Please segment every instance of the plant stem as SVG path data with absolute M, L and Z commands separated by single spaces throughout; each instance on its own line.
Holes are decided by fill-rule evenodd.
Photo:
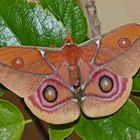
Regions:
M 29 119 L 25 121 L 25 125 L 33 122 L 32 119 Z
M 99 35 L 100 35 L 101 32 L 100 29 L 101 24 L 99 20 L 97 15 L 97 11 L 95 3 L 95 0 L 77 0 L 82 9 L 84 13 L 86 18 L 87 18 L 88 26 L 88 37 L 91 38 L 95 37 Z

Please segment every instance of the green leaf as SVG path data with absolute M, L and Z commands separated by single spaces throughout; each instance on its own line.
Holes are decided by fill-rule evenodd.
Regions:
M 0 14 L 0 46 L 8 46 L 13 45 L 11 46 L 15 45 L 17 46 L 21 45 L 20 41 L 18 39 L 10 29 Z
M 49 132 L 49 136 L 50 140 L 62 140 L 66 138 L 66 136 L 67 138 L 69 134 L 70 135 L 73 131 L 74 128 L 70 125 L 66 124 L 68 125 L 50 125 Z
M 111 116 L 99 119 L 89 119 L 85 117 L 82 114 L 80 120 L 75 127 L 75 130 L 79 136 L 85 140 L 125 140 L 139 140 L 140 138 L 140 114 L 138 109 L 135 104 L 131 101 L 128 101 L 124 106 L 123 108 L 113 115 Z
M 9 101 L 0 100 L 0 140 L 20 140 L 21 136 L 23 132 L 24 127 L 26 122 L 25 122 L 23 117 L 21 113 L 18 108 L 14 105 L 8 102 Z
M 138 74 L 133 78 L 133 81 L 132 92 L 139 92 L 139 97 L 140 95 L 140 72 L 136 73 Z
M 49 9 L 53 14 L 56 18 L 56 19 L 62 23 L 65 28 L 66 32 L 70 32 L 73 38 L 76 43 L 79 43 L 84 41 L 87 35 L 87 28 L 86 19 L 85 19 L 81 10 L 78 5 L 77 6 L 76 0 L 41 0 L 41 3 L 43 7 Z
M 27 45 L 46 46 L 50 46 L 52 45 L 57 46 L 61 46 L 65 38 L 67 33 L 70 32 L 74 38 L 75 42 L 80 42 L 84 41 L 87 33 L 87 26 L 85 18 L 82 13 L 79 7 L 72 1 L 68 1 L 66 0 L 61 3 L 65 4 L 67 6 L 73 6 L 64 10 L 66 10 L 66 14 L 64 16 L 62 21 L 62 19 L 58 19 L 56 15 L 57 13 L 52 9 L 54 9 L 53 5 L 49 5 L 49 8 L 45 7 L 45 3 L 43 5 L 45 9 L 42 8 L 41 4 L 29 3 L 25 0 L 0 0 L 0 34 L 3 36 L 0 36 L 0 46 L 15 45 Z M 59 6 L 57 6 L 55 10 L 59 10 Z M 53 2 L 57 2 L 57 0 L 53 0 Z

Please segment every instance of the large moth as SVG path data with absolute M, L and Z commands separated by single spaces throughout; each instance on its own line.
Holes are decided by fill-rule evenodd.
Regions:
M 60 49 L 56 48 L 50 49 L 50 48 L 13 46 L 0 48 L 0 83 L 9 89 L 17 95 L 24 98 L 27 105 L 34 114 L 41 119 L 49 123 L 56 124 L 63 124 L 71 122 L 79 118 L 81 111 L 87 116 L 93 118 L 106 116 L 114 113 L 122 107 L 127 100 L 130 94 L 132 83 L 132 78 L 136 73 L 140 66 L 140 24 L 130 24 L 121 27 L 107 34 L 97 37 L 78 45 L 74 43 L 70 35 L 66 37 L 64 44 Z

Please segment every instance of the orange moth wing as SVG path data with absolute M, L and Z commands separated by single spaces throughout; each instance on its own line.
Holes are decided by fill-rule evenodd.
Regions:
M 96 64 L 100 65 L 106 63 L 112 59 L 113 58 L 117 56 L 127 50 L 130 49 L 136 40 L 139 39 L 140 33 L 140 25 L 138 24 L 128 24 L 130 25 L 123 26 L 107 34 L 103 35 L 101 39 L 100 40 L 100 46 L 97 53 L 95 61 Z
M 44 74 L 52 72 L 52 68 L 47 64 L 45 60 L 42 56 L 42 51 L 34 48 L 24 47 L 8 47 L 4 48 L 1 48 L 0 51 L 0 63 L 11 67 L 19 69 L 19 70 L 28 72 L 40 74 Z

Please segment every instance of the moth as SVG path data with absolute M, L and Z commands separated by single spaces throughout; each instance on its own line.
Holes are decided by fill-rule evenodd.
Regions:
M 74 43 L 69 33 L 65 40 L 64 45 L 60 48 L 49 48 L 12 46 L 0 48 L 0 83 L 17 95 L 24 98 L 25 102 L 32 112 L 39 118 L 49 123 L 56 124 L 63 124 L 73 122 L 79 118 L 81 111 L 87 116 L 90 117 L 95 118 L 107 116 L 112 114 L 119 110 L 125 103 L 130 95 L 132 84 L 132 78 L 136 73 L 140 66 L 140 24 L 127 24 L 129 25 L 122 26 L 111 32 L 89 40 L 79 45 Z

